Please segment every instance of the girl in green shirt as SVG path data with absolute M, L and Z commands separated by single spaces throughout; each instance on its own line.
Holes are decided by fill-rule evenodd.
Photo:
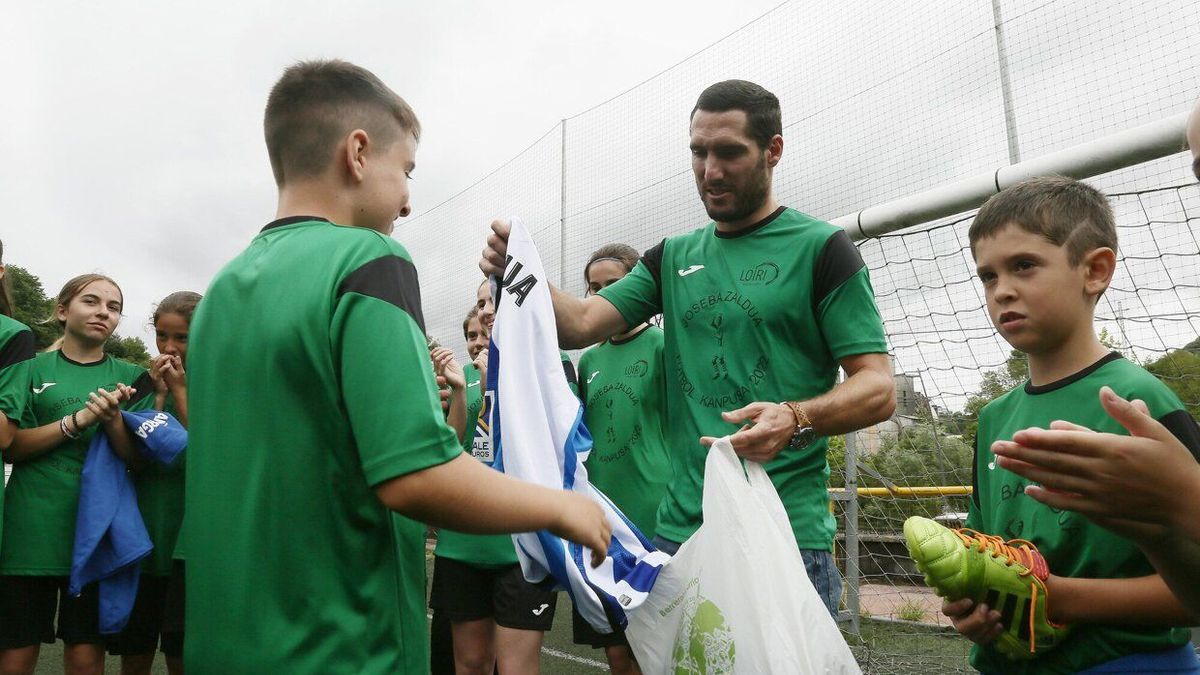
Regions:
M 664 340 L 661 328 L 643 323 L 588 350 L 580 359 L 579 376 L 580 396 L 585 406 L 584 421 L 593 438 L 593 447 L 586 462 L 590 482 L 607 495 L 649 539 L 655 535 L 656 513 L 672 473 L 663 432 L 666 382 L 662 355 Z M 636 250 L 625 244 L 609 244 L 594 252 L 583 270 L 588 294 L 593 294 L 623 278 L 637 263 L 640 257 Z M 573 612 L 574 643 L 604 648 L 612 673 L 640 673 L 623 633 L 601 634 L 592 629 L 577 612 Z
M 170 593 L 171 586 L 183 584 L 182 559 L 173 567 L 173 559 L 184 511 L 185 454 L 170 466 L 148 463 L 134 475 L 139 507 L 155 549 L 143 562 L 136 602 L 125 630 L 108 645 L 108 653 L 121 656 L 123 675 L 150 675 L 156 646 L 165 654 L 169 674 L 183 673 L 182 593 Z M 157 305 L 152 318 L 158 355 L 152 362 L 149 373 L 154 385 L 154 408 L 170 412 L 185 428 L 188 424 L 187 383 L 185 365 L 191 320 L 201 295 L 190 291 L 179 291 L 169 295 Z
M 54 315 L 64 333 L 60 350 L 40 354 L 28 362 L 19 427 L 3 458 L 15 465 L 5 496 L 3 540 L 0 544 L 0 672 L 30 672 L 35 667 L 41 643 L 52 643 L 57 636 L 65 642 L 65 668 L 70 672 L 102 672 L 104 656 L 98 622 L 98 599 L 94 584 L 77 597 L 67 595 L 83 464 L 91 438 L 102 426 L 116 453 L 132 466 L 139 462 L 119 410 L 149 403 L 153 388 L 145 369 L 105 354 L 104 346 L 120 320 L 124 297 L 116 283 L 105 275 L 86 274 L 69 280 L 58 295 Z

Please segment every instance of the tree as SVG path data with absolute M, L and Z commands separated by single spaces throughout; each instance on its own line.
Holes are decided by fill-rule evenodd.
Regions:
M 1166 385 L 1173 390 L 1181 400 L 1192 417 L 1200 419 L 1200 352 L 1190 351 L 1186 347 L 1169 353 L 1145 366 L 1148 371 L 1156 376 Z
M 9 281 L 14 303 L 14 318 L 30 327 L 35 337 L 35 348 L 39 351 L 46 350 L 61 334 L 61 329 L 54 318 L 55 300 L 46 296 L 43 286 L 38 277 L 18 266 L 9 264 L 5 266 L 5 274 Z M 114 333 L 105 344 L 106 352 L 117 358 L 145 367 L 149 366 L 150 356 L 144 343 L 139 337 L 122 337 Z
M 150 363 L 150 356 L 146 346 L 139 337 L 122 337 L 114 333 L 105 343 L 105 351 L 112 356 L 138 365 L 144 368 L 148 368 Z
M 828 438 L 828 443 L 827 460 L 830 470 L 829 483 L 831 487 L 844 487 L 845 483 L 845 457 L 846 453 L 845 446 L 845 436 L 838 435 Z
M 35 337 L 35 346 L 37 350 L 45 350 L 60 334 L 59 327 L 53 319 L 54 301 L 46 296 L 40 280 L 23 268 L 10 264 L 5 267 L 5 275 L 10 283 L 13 299 L 14 318 L 30 327 Z
M 1181 349 L 1191 353 L 1196 354 L 1200 354 L 1200 337 L 1197 337 L 1196 339 L 1190 342 Z
M 915 425 L 900 432 L 897 437 L 885 439 L 880 450 L 875 454 L 864 459 L 864 463 L 896 487 L 914 487 L 970 485 L 972 481 L 973 450 L 962 439 L 948 435 L 936 425 L 930 422 Z M 944 512 L 961 512 L 967 509 L 967 497 L 959 496 L 925 497 L 889 497 L 864 498 L 860 503 L 860 519 L 863 527 L 877 531 L 897 531 L 904 520 L 913 515 L 933 517 Z M 859 474 L 861 485 L 887 487 L 864 472 Z
M 1013 348 L 1003 367 L 983 373 L 980 391 L 969 398 L 964 408 L 964 412 L 969 421 L 964 425 L 961 432 L 965 440 L 973 447 L 977 430 L 979 413 L 988 403 L 1024 383 L 1028 378 L 1028 356 Z

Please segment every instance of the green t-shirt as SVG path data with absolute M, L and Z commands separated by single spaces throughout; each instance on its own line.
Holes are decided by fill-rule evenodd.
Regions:
M 185 451 L 170 466 L 155 462 L 147 462 L 134 476 L 139 508 L 154 547 L 153 551 L 143 562 L 143 573 L 158 576 L 168 576 L 175 547 L 184 512 L 184 491 L 186 456 Z M 168 397 L 164 407 L 166 412 L 178 417 L 173 398 Z
M 611 340 L 587 350 L 580 359 L 580 388 L 585 407 L 585 423 L 592 436 L 593 447 L 585 463 L 590 482 L 608 496 L 647 537 L 654 537 L 657 513 L 671 476 L 671 468 L 663 426 L 666 421 L 666 376 L 663 364 L 664 331 L 654 326 L 646 326 L 636 334 L 620 341 Z
M 186 666 L 189 673 L 408 673 L 428 671 L 423 527 L 386 509 L 374 489 L 391 479 L 445 463 L 463 452 L 455 433 L 443 419 L 425 338 L 417 272 L 405 249 L 393 239 L 364 228 L 339 226 L 315 217 L 293 217 L 272 222 L 214 278 L 192 322 L 188 363 L 190 420 L 183 535 L 187 551 Z
M 5 495 L 3 541 L 0 545 L 0 575 L 58 576 L 70 573 L 81 482 L 81 474 L 90 442 L 100 425 L 96 424 L 83 431 L 78 439 L 65 438 L 53 449 L 32 459 L 15 464 Z M 63 417 L 84 408 L 89 395 L 100 387 L 112 392 L 118 383 L 133 385 L 138 391 L 137 400 L 122 407 L 129 409 L 144 409 L 153 402 L 153 386 L 146 371 L 138 366 L 106 355 L 102 360 L 88 364 L 73 362 L 58 350 L 39 354 L 27 362 L 24 386 L 28 392 L 19 423 L 23 430 L 59 422 Z
M 736 233 L 718 233 L 713 222 L 688 234 L 669 238 L 648 251 L 630 274 L 600 292 L 632 327 L 661 311 L 665 333 L 664 360 L 667 376 L 667 430 L 673 475 L 657 519 L 657 535 L 672 541 L 683 542 L 700 526 L 703 475 L 707 451 L 698 440 L 703 435 L 719 437 L 736 432 L 739 426 L 722 421 L 720 414 L 756 401 L 806 400 L 826 393 L 835 385 L 840 359 L 858 354 L 887 352 L 883 328 L 865 265 L 847 235 L 840 229 L 783 206 L 761 222 Z M 827 442 L 821 438 L 802 450 L 786 449 L 765 466 L 784 505 L 801 549 L 831 550 L 835 526 L 827 496 Z
M 9 419 L 2 424 L 18 424 L 28 393 L 26 385 L 26 364 L 34 355 L 34 337 L 32 331 L 25 325 L 0 313 L 0 413 Z M 0 533 L 2 535 L 4 499 L 4 477 L 0 473 Z
M 1143 399 L 1151 413 L 1200 457 L 1200 432 L 1174 393 L 1147 371 L 1113 353 L 1082 371 L 1057 382 L 1035 387 L 1029 381 L 988 404 L 980 413 L 975 456 L 975 489 L 966 526 L 989 535 L 1032 541 L 1045 557 L 1052 574 L 1077 578 L 1132 578 L 1156 573 L 1134 542 L 1103 529 L 1077 513 L 1049 508 L 1024 494 L 1024 487 L 1032 482 L 997 466 L 990 446 L 997 440 L 1010 440 L 1016 431 L 1031 427 L 1047 428 L 1052 421 L 1062 419 L 1101 432 L 1127 435 L 1127 431 L 1103 411 L 1097 393 L 1104 384 L 1126 399 Z M 1078 624 L 1063 643 L 1030 661 L 1011 661 L 990 648 L 973 646 L 970 664 L 981 671 L 1011 673 L 1072 673 L 1134 653 L 1162 650 L 1187 643 L 1190 636 L 1185 628 Z
M 518 560 L 511 535 L 485 535 L 467 534 L 443 528 L 439 530 L 435 552 L 437 556 L 484 567 L 497 567 L 516 564 Z M 478 370 L 469 365 L 466 370 L 467 378 L 467 399 L 468 431 L 462 443 L 465 451 L 489 467 L 493 466 L 494 458 L 491 448 L 488 424 L 489 417 L 485 394 L 486 383 L 480 381 Z
M 463 450 L 468 453 L 472 453 L 473 443 L 478 434 L 478 422 L 483 408 L 485 383 L 481 381 L 479 370 L 472 364 L 467 364 L 464 369 L 466 384 L 466 408 L 467 429 L 462 440 Z

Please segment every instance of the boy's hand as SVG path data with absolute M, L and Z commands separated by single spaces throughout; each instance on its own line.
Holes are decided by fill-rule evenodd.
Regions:
M 1016 432 L 1012 442 L 999 441 L 992 445 L 1000 466 L 1039 484 L 1025 487 L 1026 494 L 1053 508 L 1072 510 L 1121 535 L 1141 541 L 1157 539 L 1169 534 L 1178 516 L 1192 511 L 1177 502 L 1194 496 L 1200 488 L 1200 466 L 1189 450 L 1167 429 L 1150 416 L 1140 401 L 1128 402 L 1106 387 L 1102 387 L 1099 396 L 1105 411 L 1129 431 L 1129 436 L 1096 432 L 1065 422 L 1054 422 L 1049 430 L 1033 428 Z
M 483 251 L 479 267 L 486 276 L 503 276 L 506 264 L 508 238 L 511 231 L 511 224 L 506 220 L 498 220 L 491 222 L 492 233 L 487 240 L 487 246 Z
M 1003 633 L 1004 627 L 1000 622 L 1001 616 L 1000 612 L 990 608 L 985 604 L 976 604 L 970 598 L 964 598 L 954 601 L 943 601 L 942 613 L 951 619 L 954 627 L 958 632 L 973 642 L 981 645 L 985 645 L 990 643 Z
M 549 528 L 552 533 L 563 538 L 589 548 L 592 554 L 591 567 L 598 567 L 605 559 L 612 535 L 612 529 L 603 510 L 595 501 L 575 492 L 562 491 L 563 503 L 559 511 L 556 526 Z

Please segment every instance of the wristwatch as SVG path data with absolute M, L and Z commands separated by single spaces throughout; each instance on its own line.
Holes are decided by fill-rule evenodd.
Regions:
M 807 414 L 798 402 L 785 401 L 781 403 L 790 409 L 796 419 L 797 425 L 788 445 L 791 449 L 798 450 L 805 448 L 811 444 L 816 438 L 816 433 L 813 428 L 811 420 Z

